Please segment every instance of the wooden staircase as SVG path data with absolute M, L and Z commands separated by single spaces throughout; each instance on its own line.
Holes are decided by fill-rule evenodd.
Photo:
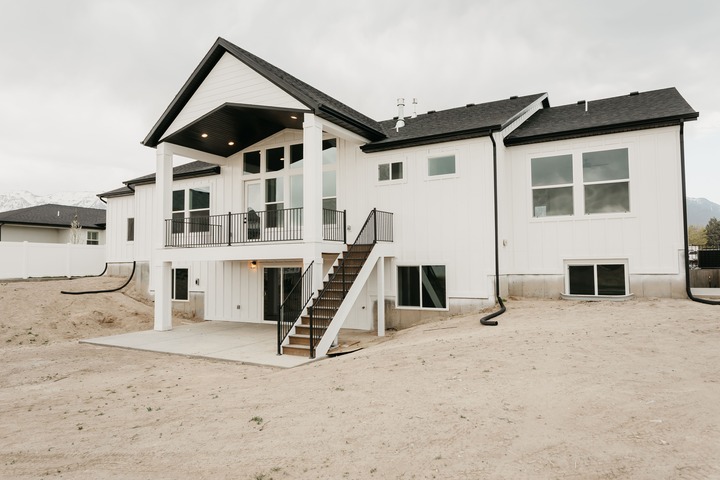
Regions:
M 289 343 L 282 347 L 282 353 L 286 354 L 309 357 L 311 353 L 310 312 L 312 308 L 314 346 L 317 346 L 344 300 L 347 293 L 355 281 L 371 252 L 375 244 L 353 244 L 339 256 L 322 289 L 313 297 L 311 305 L 295 326 L 295 332 L 288 336 Z

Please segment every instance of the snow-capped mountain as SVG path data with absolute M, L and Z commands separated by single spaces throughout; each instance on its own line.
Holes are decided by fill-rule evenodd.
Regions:
M 0 212 L 14 210 L 33 206 L 49 204 L 54 204 L 92 208 L 99 208 L 103 209 L 107 206 L 98 198 L 94 192 L 62 192 L 46 195 L 36 195 L 27 191 L 20 192 L 0 193 Z
M 708 200 L 704 198 L 695 198 L 687 197 L 688 220 L 688 224 L 702 227 L 706 226 L 710 218 L 715 218 L 720 219 L 720 205 Z

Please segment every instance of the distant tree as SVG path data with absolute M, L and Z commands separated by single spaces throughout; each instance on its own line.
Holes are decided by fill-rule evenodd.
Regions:
M 688 228 L 688 241 L 689 245 L 698 246 L 702 246 L 706 245 L 708 240 L 706 233 L 705 228 L 696 226 L 691 224 Z
M 71 234 L 71 244 L 81 244 L 81 225 L 79 221 L 77 213 L 76 212 L 70 226 Z
M 720 221 L 716 220 L 718 219 L 714 217 L 708 221 L 708 223 L 705 228 L 707 239 L 707 245 L 712 246 L 720 246 Z

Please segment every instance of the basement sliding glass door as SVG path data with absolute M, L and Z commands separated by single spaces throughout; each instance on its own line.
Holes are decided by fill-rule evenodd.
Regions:
M 263 320 L 268 321 L 277 322 L 280 317 L 280 308 L 283 301 L 300 278 L 301 274 L 301 268 L 297 267 L 265 267 L 263 276 L 264 308 L 264 313 Z

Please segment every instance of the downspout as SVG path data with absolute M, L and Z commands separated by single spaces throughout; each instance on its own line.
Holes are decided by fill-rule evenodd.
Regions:
M 501 298 L 500 293 L 499 260 L 499 238 L 498 225 L 499 221 L 498 202 L 497 155 L 497 145 L 494 139 L 492 130 L 490 130 L 489 135 L 493 145 L 493 182 L 494 204 L 494 228 L 495 250 L 495 292 L 497 301 L 500 306 L 499 310 L 481 318 L 480 323 L 487 326 L 497 326 L 498 322 L 492 319 L 504 313 L 506 309 Z
M 680 151 L 682 192 L 683 212 L 683 227 L 685 266 L 685 274 L 686 294 L 690 300 L 701 303 L 711 305 L 720 305 L 720 301 L 714 301 L 695 297 L 691 291 L 690 280 L 689 251 L 688 228 L 687 202 L 686 197 L 685 161 L 684 146 L 684 121 L 680 119 Z

